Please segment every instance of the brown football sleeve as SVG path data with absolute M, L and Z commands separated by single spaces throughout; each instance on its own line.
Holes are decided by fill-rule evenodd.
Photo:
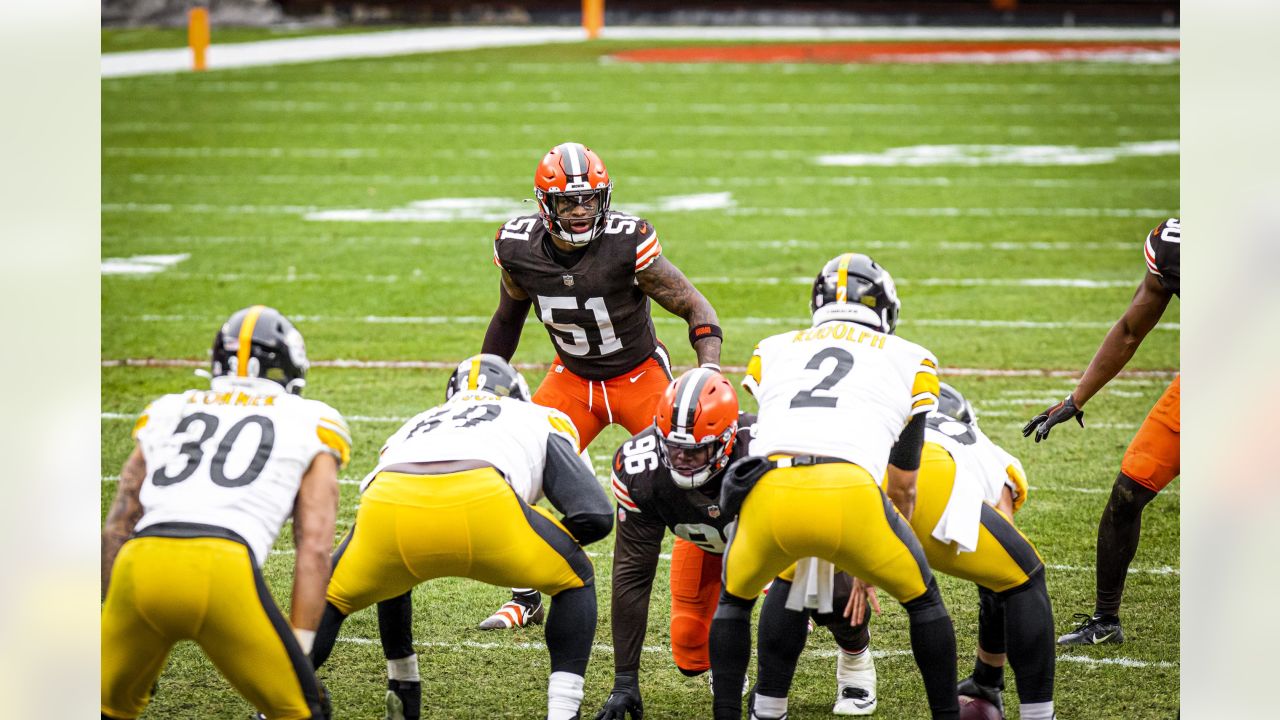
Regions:
M 613 642 L 615 653 L 615 672 L 638 671 L 646 631 L 651 592 L 665 527 L 641 514 L 632 512 L 618 521 L 614 554 L 611 609 Z

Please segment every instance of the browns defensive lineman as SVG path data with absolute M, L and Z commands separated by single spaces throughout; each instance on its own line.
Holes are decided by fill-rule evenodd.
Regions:
M 481 350 L 511 360 L 531 307 L 547 328 L 558 357 L 534 395 L 533 402 L 565 412 L 578 429 L 584 450 L 605 426 L 617 422 L 634 435 L 652 422 L 654 404 L 672 378 L 666 350 L 657 339 L 650 311 L 650 299 L 689 323 L 689 337 L 700 365 L 718 369 L 722 334 L 713 307 L 663 254 L 656 230 L 647 220 L 609 210 L 613 183 L 600 157 L 580 143 L 566 142 L 549 150 L 534 173 L 538 213 L 512 219 L 499 228 L 494 243 L 494 263 L 501 269 L 500 298 Z M 481 629 L 511 628 L 541 621 L 541 602 L 535 593 L 517 590 L 512 600 L 480 625 Z
M 1128 569 L 1139 543 L 1143 508 L 1180 472 L 1180 379 L 1178 375 L 1155 404 L 1126 451 L 1098 528 L 1096 570 L 1097 593 L 1094 614 L 1076 614 L 1080 626 L 1057 639 L 1062 645 L 1120 643 L 1124 640 L 1118 614 Z M 1074 417 L 1083 428 L 1083 406 L 1122 369 L 1163 314 L 1172 297 L 1180 295 L 1180 221 L 1172 217 L 1152 230 L 1143 245 L 1147 271 L 1125 313 L 1107 334 L 1075 389 L 1061 402 L 1039 414 L 1023 428 L 1024 437 L 1034 433 L 1037 442 L 1047 437 L 1053 426 Z
M 638 720 L 644 712 L 638 677 L 653 582 L 664 536 L 668 529 L 677 537 L 671 556 L 671 639 L 673 660 L 683 675 L 696 676 L 710 669 L 708 650 L 709 632 L 721 588 L 721 562 L 728 536 L 726 528 L 731 519 L 720 511 L 719 496 L 723 471 L 732 461 L 748 455 L 755 416 L 740 412 L 732 384 L 716 371 L 700 368 L 688 371 L 671 383 L 656 406 L 654 424 L 623 443 L 613 458 L 611 487 L 619 508 L 612 580 L 612 625 L 615 663 L 615 686 L 595 720 Z M 853 629 L 835 613 L 816 618 L 830 627 L 839 645 L 850 655 L 865 655 L 868 662 L 866 625 Z M 780 601 L 787 595 L 790 573 L 774 584 Z M 852 582 L 844 575 L 844 599 Z

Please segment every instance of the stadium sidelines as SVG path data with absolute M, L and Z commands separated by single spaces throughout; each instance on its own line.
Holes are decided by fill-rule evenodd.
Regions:
M 536 642 L 498 643 L 472 641 L 450 642 L 415 642 L 414 647 L 453 650 L 479 649 L 484 650 L 523 650 L 546 651 L 546 644 Z M 1087 665 L 1113 665 L 1130 668 L 1176 668 L 1179 664 L 1166 661 L 1147 661 L 1121 657 L 1096 658 L 1078 655 L 1059 655 L 1056 660 Z M 877 659 L 912 656 L 912 651 L 896 649 L 872 649 L 872 656 Z M 365 645 L 379 645 L 381 640 L 358 637 L 340 637 L 337 642 Z M 814 658 L 827 658 L 838 657 L 839 650 L 805 650 L 804 656 Z M 611 645 L 593 644 L 593 652 L 612 655 L 615 651 Z M 641 650 L 646 653 L 669 653 L 670 649 L 659 646 L 644 645 Z
M 584 42 L 588 39 L 582 28 L 488 27 L 449 27 L 341 35 L 332 35 L 231 44 L 213 44 L 206 53 L 210 70 L 452 51 Z M 605 27 L 600 36 L 607 40 L 867 41 L 890 40 L 950 41 L 954 40 L 1133 41 L 1177 41 L 1180 35 L 1177 28 L 989 28 L 855 27 L 833 28 L 803 27 Z M 103 79 L 189 71 L 192 63 L 189 48 L 180 48 L 103 54 L 100 69 Z

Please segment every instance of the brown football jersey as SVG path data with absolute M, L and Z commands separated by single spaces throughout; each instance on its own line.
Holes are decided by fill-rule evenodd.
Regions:
M 1149 272 L 1155 275 L 1162 286 L 1167 290 L 1180 297 L 1180 222 L 1178 218 L 1170 218 L 1151 231 L 1144 244 L 1144 255 Z
M 494 260 L 532 300 L 536 314 L 546 327 L 561 361 L 572 372 L 589 380 L 605 380 L 625 374 L 653 355 L 658 343 L 651 316 L 649 299 L 638 287 L 635 275 L 658 259 L 662 250 L 653 226 L 644 219 L 612 211 L 607 214 L 603 234 L 591 242 L 576 263 L 567 268 L 556 262 L 547 229 L 538 214 L 511 219 L 498 230 L 494 246 Z

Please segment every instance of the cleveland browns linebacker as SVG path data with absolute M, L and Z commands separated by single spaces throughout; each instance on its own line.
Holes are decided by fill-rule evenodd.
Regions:
M 1078 613 L 1079 627 L 1057 639 L 1061 645 L 1119 643 L 1125 640 L 1118 615 L 1127 573 L 1140 541 L 1141 517 L 1145 506 L 1180 473 L 1180 375 L 1175 377 L 1148 415 L 1128 447 L 1099 524 L 1096 555 L 1096 600 L 1093 615 Z M 1025 437 L 1034 433 L 1036 442 L 1047 438 L 1053 426 L 1073 418 L 1083 427 L 1083 406 L 1118 374 L 1162 315 L 1174 295 L 1180 297 L 1180 219 L 1171 217 L 1151 231 L 1144 242 L 1144 256 L 1147 270 L 1124 314 L 1107 334 L 1074 390 L 1063 400 L 1034 417 L 1022 430 Z
M 264 716 L 291 720 L 329 718 L 328 701 L 307 657 L 323 612 L 338 501 L 337 470 L 348 463 L 352 445 L 344 418 L 324 402 L 299 398 L 308 364 L 302 335 L 276 310 L 258 304 L 234 313 L 214 337 L 210 389 L 166 395 L 149 404 L 132 430 L 136 445 L 121 471 L 120 485 L 102 534 L 102 717 L 117 720 L 137 718 L 146 707 L 173 645 L 182 639 L 195 641 L 232 686 Z M 290 619 L 285 620 L 266 588 L 260 570 L 285 520 L 292 516 L 296 550 Z
M 616 685 L 595 720 L 639 720 L 644 712 L 638 677 L 651 593 L 664 534 L 669 529 L 676 537 L 671 557 L 671 637 L 673 661 L 685 676 L 696 676 L 709 670 L 708 635 L 720 590 L 721 560 L 727 541 L 728 518 L 718 507 L 722 473 L 730 462 L 748 455 L 755 416 L 740 412 L 732 384 L 716 371 L 697 367 L 674 380 L 658 402 L 653 425 L 624 442 L 614 456 L 611 485 L 618 506 L 612 582 L 612 620 Z M 830 628 L 845 654 L 870 659 L 866 627 L 851 628 L 836 613 L 815 618 Z M 773 585 L 784 597 L 789 586 L 782 578 Z M 843 581 L 846 597 L 852 581 L 845 575 Z
M 773 577 L 795 562 L 797 571 L 786 607 L 797 611 L 816 604 L 820 611 L 830 612 L 835 566 L 890 592 L 908 611 L 913 654 L 921 672 L 932 718 L 954 720 L 958 717 L 955 641 L 952 623 L 921 547 L 906 522 L 913 512 L 927 413 L 938 406 L 937 361 L 927 349 L 893 335 L 900 306 L 891 275 L 866 255 L 846 253 L 830 260 L 816 276 L 811 296 L 812 327 L 768 337 L 759 343 L 749 363 L 744 385 L 760 402 L 751 455 L 730 466 L 722 483 L 721 510 L 738 518 L 724 557 L 724 585 L 713 623 L 710 648 L 716 720 L 737 720 L 741 715 L 740 689 L 750 656 L 750 614 L 756 598 Z M 760 653 L 778 656 L 780 672 L 761 676 L 751 700 L 753 718 L 785 718 L 791 676 L 804 642 L 760 635 Z M 867 591 L 860 580 L 853 590 L 854 596 Z
M 539 212 L 510 220 L 496 232 L 493 261 L 500 268 L 499 302 L 484 339 L 481 351 L 512 359 L 531 307 L 545 326 L 558 356 L 534 395 L 533 402 L 566 412 L 578 429 L 583 450 L 606 425 L 617 423 L 634 435 L 652 422 L 654 404 L 671 379 L 669 357 L 656 335 L 650 310 L 650 299 L 688 322 L 689 337 L 700 365 L 718 370 L 722 335 L 714 308 L 664 255 L 656 230 L 647 220 L 610 210 L 613 183 L 600 156 L 580 143 L 566 142 L 551 149 L 536 168 L 534 193 Z M 540 596 L 527 589 L 515 589 L 512 600 L 479 625 L 481 629 L 519 628 L 542 619 Z

